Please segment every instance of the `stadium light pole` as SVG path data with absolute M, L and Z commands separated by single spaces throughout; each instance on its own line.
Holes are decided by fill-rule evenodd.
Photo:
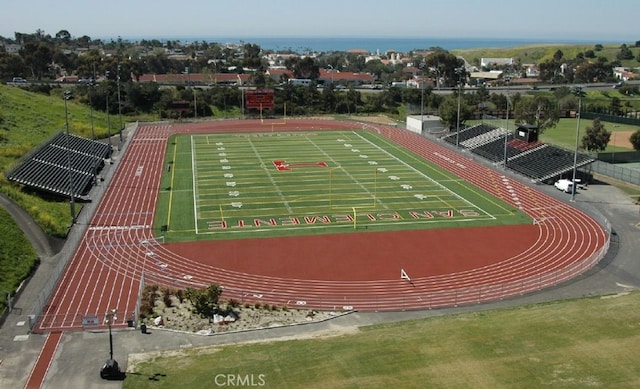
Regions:
M 577 96 L 579 100 L 577 116 L 577 121 L 575 142 L 574 159 L 573 163 L 572 180 L 572 190 L 570 202 L 575 202 L 575 194 L 577 190 L 576 180 L 577 168 L 578 149 L 579 143 L 580 120 L 581 112 L 581 105 L 582 99 L 584 95 L 583 87 L 579 86 L 574 87 L 572 92 Z
M 421 115 L 421 131 L 422 133 L 424 122 L 424 92 L 425 94 L 424 85 L 424 69 L 425 65 L 421 63 L 421 67 L 422 73 L 420 81 L 421 89 L 421 111 L 420 109 Z
M 197 119 L 197 104 L 196 89 L 192 84 L 190 78 L 189 67 L 185 67 L 185 69 L 184 73 L 186 74 L 187 78 L 187 87 L 190 86 L 192 87 L 194 104 L 194 119 Z
M 95 136 L 94 124 L 93 109 L 93 101 L 92 97 L 94 88 L 96 84 L 95 82 L 95 78 L 94 76 L 88 85 L 89 87 L 90 111 L 90 115 L 91 135 L 91 139 L 93 142 L 92 148 L 95 154 L 96 147 Z M 96 158 L 94 162 L 93 170 L 93 174 L 94 182 L 96 181 L 97 177 L 97 157 L 94 153 L 93 157 Z
M 508 129 L 509 121 L 509 99 L 508 90 L 507 91 L 506 98 L 506 125 L 505 123 L 506 128 L 504 144 L 504 159 L 503 166 L 506 171 L 508 159 L 507 155 L 508 147 L 507 147 L 509 131 Z M 510 77 L 507 77 L 506 82 L 507 84 L 507 90 L 510 80 Z
M 72 98 L 72 94 L 70 90 L 65 90 L 63 94 L 65 113 L 66 135 L 66 151 L 67 155 L 69 187 L 70 207 L 70 212 L 72 220 L 72 225 L 76 223 L 75 203 L 75 199 L 73 187 L 72 162 L 71 152 L 70 147 L 70 137 L 68 115 L 67 101 Z
M 241 91 L 241 103 L 242 119 L 245 119 L 245 111 L 244 94 L 244 90 L 242 80 L 239 73 L 237 76 L 239 83 Z
M 194 118 L 197 119 L 197 98 L 196 89 L 197 88 L 193 87 L 194 105 Z
M 93 88 L 95 85 L 95 83 L 96 82 L 92 81 L 88 84 L 89 88 L 89 92 L 90 108 L 90 117 L 91 135 L 91 139 L 95 141 L 94 121 L 93 114 L 93 101 L 92 103 Z
M 123 140 L 123 133 L 122 135 L 123 129 L 122 122 L 121 107 L 121 103 L 120 82 L 120 78 L 121 64 L 117 64 L 117 91 L 118 107 L 119 129 L 119 134 L 120 142 L 124 141 Z
M 112 145 L 110 127 L 110 122 L 109 101 L 109 93 L 108 78 L 111 72 L 107 71 L 105 73 L 105 77 L 107 84 L 105 91 L 106 97 L 106 107 L 107 123 L 107 127 L 108 143 L 111 148 Z
M 455 69 L 455 72 L 458 76 L 458 97 L 457 114 L 456 137 L 456 148 L 460 147 L 459 146 L 460 119 L 461 101 L 462 78 L 462 76 L 464 69 L 463 67 L 459 67 Z

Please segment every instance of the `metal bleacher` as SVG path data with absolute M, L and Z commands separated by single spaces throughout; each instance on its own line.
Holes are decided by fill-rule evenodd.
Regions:
M 110 158 L 112 150 L 111 145 L 73 135 L 69 135 L 63 132 L 58 132 L 52 139 L 35 149 L 21 160 L 7 175 L 9 181 L 39 190 L 65 196 L 72 196 L 80 198 L 88 193 L 104 165 L 106 159 Z
M 456 144 L 456 140 L 460 144 L 495 129 L 495 127 L 491 127 L 484 124 L 479 124 L 474 126 L 466 128 L 461 128 L 459 132 L 455 132 L 442 138 L 444 140 L 452 144 Z
M 596 160 L 588 155 L 578 153 L 577 158 L 574 152 L 568 151 L 552 145 L 545 144 L 536 148 L 529 152 L 524 152 L 513 158 L 508 161 L 509 168 L 537 181 L 543 181 L 560 175 L 573 169 L 574 163 L 574 158 L 576 158 L 576 167 L 580 167 L 588 164 Z
M 540 182 L 559 176 L 573 169 L 574 165 L 574 158 L 576 158 L 576 167 L 581 167 L 596 160 L 588 155 L 578 153 L 577 158 L 573 151 L 568 151 L 561 148 L 536 141 L 528 142 L 524 140 L 515 138 L 513 134 L 506 134 L 507 167 L 535 181 Z M 492 162 L 497 163 L 504 161 L 505 155 L 505 130 L 486 124 L 481 124 L 462 130 L 456 135 L 455 133 L 445 136 L 444 140 L 452 144 L 456 144 L 456 136 L 460 146 L 466 148 L 471 152 Z

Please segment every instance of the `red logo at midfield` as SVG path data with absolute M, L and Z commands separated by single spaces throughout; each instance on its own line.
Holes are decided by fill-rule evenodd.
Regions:
M 281 160 L 274 160 L 273 163 L 275 167 L 278 171 L 284 171 L 291 170 L 298 167 L 328 167 L 327 163 L 323 161 L 315 162 L 288 163 L 287 161 Z

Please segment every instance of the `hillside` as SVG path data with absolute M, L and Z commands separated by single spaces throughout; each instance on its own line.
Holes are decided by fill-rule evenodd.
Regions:
M 7 170 L 13 166 L 15 162 L 33 148 L 41 144 L 59 131 L 65 130 L 65 109 L 62 97 L 63 89 L 55 86 L 45 93 L 36 93 L 12 86 L 0 85 L 0 191 L 15 201 L 30 213 L 47 234 L 60 237 L 65 236 L 71 219 L 66 201 L 45 200 L 39 196 L 35 196 L 26 191 L 21 191 L 9 184 L 6 178 Z M 91 112 L 88 106 L 70 100 L 67 105 L 70 133 L 91 138 Z M 94 111 L 94 130 L 97 137 L 106 135 L 106 114 Z M 112 126 L 116 122 L 112 120 Z
M 507 48 L 481 48 L 475 49 L 453 50 L 453 54 L 464 57 L 468 62 L 474 64 L 479 63 L 481 58 L 513 58 L 517 60 L 521 63 L 539 63 L 551 59 L 556 51 L 560 50 L 563 54 L 563 58 L 571 59 L 575 58 L 580 53 L 584 53 L 589 50 L 593 50 L 596 57 L 603 57 L 610 61 L 616 60 L 616 56 L 620 50 L 620 45 L 602 45 L 602 50 L 596 51 L 595 44 L 549 44 L 531 45 Z M 626 43 L 634 55 L 634 59 L 622 61 L 622 65 L 633 68 L 640 66 L 640 62 L 636 60 L 640 54 L 640 48 L 634 47 L 632 43 Z

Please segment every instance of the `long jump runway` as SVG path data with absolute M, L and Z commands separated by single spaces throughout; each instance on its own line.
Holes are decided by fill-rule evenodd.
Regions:
M 393 232 L 371 232 L 247 240 L 160 244 L 151 232 L 168 137 L 175 133 L 195 134 L 236 131 L 265 131 L 261 121 L 225 121 L 191 124 L 139 125 L 82 240 L 37 324 L 36 332 L 82 330 L 83 318 L 93 317 L 102 323 L 105 312 L 115 309 L 119 312 L 117 325 L 124 326 L 134 315 L 143 277 L 146 284 L 156 283 L 169 287 L 203 287 L 215 283 L 224 287 L 223 298 L 326 310 L 402 310 L 434 308 L 484 302 L 530 292 L 554 285 L 578 275 L 596 264 L 606 253 L 609 240 L 605 231 L 591 216 L 411 132 L 386 126 L 331 120 L 291 120 L 276 125 L 279 131 L 342 129 L 375 131 L 394 142 L 527 213 L 536 221 L 532 225 Z M 401 279 L 400 268 L 405 269 L 411 280 Z

